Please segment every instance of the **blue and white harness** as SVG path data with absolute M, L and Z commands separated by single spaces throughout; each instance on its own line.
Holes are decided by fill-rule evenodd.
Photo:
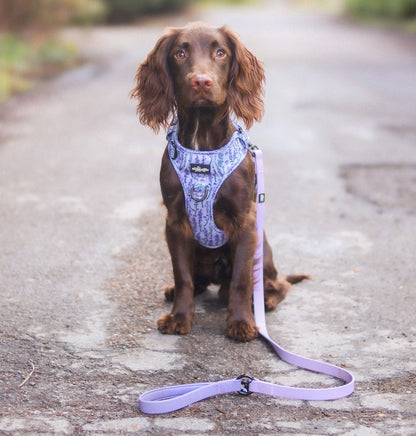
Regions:
M 168 146 L 168 154 L 182 185 L 185 198 L 186 211 L 197 242 L 208 248 L 217 248 L 223 246 L 227 241 L 224 231 L 218 228 L 215 222 L 213 208 L 215 197 L 223 183 L 235 169 L 239 166 L 246 156 L 249 149 L 249 141 L 247 133 L 238 125 L 229 142 L 221 148 L 211 151 L 199 151 L 186 148 L 181 145 L 178 139 L 178 125 L 173 125 L 167 133 Z

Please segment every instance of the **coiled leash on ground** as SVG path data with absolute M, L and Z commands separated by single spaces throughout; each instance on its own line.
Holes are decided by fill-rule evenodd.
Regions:
M 263 279 L 263 238 L 264 204 L 265 196 L 262 152 L 253 146 L 250 150 L 255 160 L 257 183 L 257 214 L 256 225 L 258 236 L 254 265 L 254 284 L 253 297 L 255 321 L 260 333 L 271 345 L 282 360 L 298 367 L 337 378 L 345 382 L 343 385 L 329 388 L 322 388 L 318 389 L 294 387 L 275 384 L 256 379 L 247 375 L 241 375 L 234 379 L 215 382 L 188 384 L 161 388 L 143 393 L 139 398 L 139 405 L 141 412 L 148 414 L 160 414 L 172 412 L 212 396 L 236 392 L 246 396 L 252 393 L 257 393 L 271 396 L 305 400 L 332 400 L 345 397 L 353 393 L 355 382 L 354 376 L 348 371 L 334 365 L 303 357 L 290 352 L 284 349 L 271 339 L 266 328 L 265 317 Z

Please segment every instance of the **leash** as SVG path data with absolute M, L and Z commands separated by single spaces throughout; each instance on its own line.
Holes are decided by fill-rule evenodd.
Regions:
M 301 356 L 290 352 L 281 347 L 270 338 L 266 327 L 264 301 L 263 278 L 263 232 L 265 191 L 264 186 L 264 177 L 262 152 L 254 147 L 250 149 L 255 161 L 257 180 L 257 213 L 256 224 L 258 239 L 254 261 L 254 272 L 253 277 L 254 281 L 253 300 L 255 321 L 260 333 L 271 345 L 279 357 L 286 362 L 304 369 L 334 377 L 343 381 L 345 384 L 330 388 L 322 388 L 318 389 L 293 387 L 275 384 L 256 379 L 247 375 L 241 375 L 234 379 L 212 382 L 180 385 L 161 388 L 143 393 L 139 398 L 139 405 L 141 412 L 148 414 L 161 414 L 175 411 L 194 403 L 213 396 L 236 392 L 245 396 L 255 393 L 284 398 L 307 400 L 332 400 L 345 397 L 353 393 L 355 382 L 354 376 L 348 371 L 340 367 Z

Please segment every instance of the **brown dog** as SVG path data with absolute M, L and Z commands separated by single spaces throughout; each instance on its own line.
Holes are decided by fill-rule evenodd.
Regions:
M 160 178 L 163 200 L 167 209 L 166 238 L 171 256 L 175 285 L 165 291 L 166 298 L 173 301 L 172 312 L 158 319 L 158 329 L 167 334 L 185 334 L 190 332 L 194 313 L 194 294 L 204 291 L 210 283 L 220 285 L 219 296 L 228 302 L 227 335 L 237 340 L 248 341 L 259 335 L 252 312 L 253 260 L 257 238 L 255 226 L 256 213 L 254 164 L 250 153 L 244 149 L 241 161 L 236 168 L 223 182 L 213 200 L 213 213 L 214 227 L 225 236 L 225 244 L 213 247 L 196 240 L 196 229 L 192 225 L 187 207 L 192 200 L 185 200 L 184 185 L 173 165 L 179 150 L 185 154 L 187 149 L 203 152 L 199 156 L 211 156 L 209 152 L 233 147 L 238 128 L 230 119 L 231 114 L 244 121 L 247 128 L 262 118 L 264 70 L 254 55 L 243 46 L 234 33 L 225 27 L 216 28 L 200 23 L 194 23 L 182 28 L 169 29 L 158 41 L 145 62 L 140 65 L 136 75 L 137 85 L 131 96 L 138 100 L 138 112 L 141 122 L 157 131 L 162 127 L 167 127 L 175 120 L 176 145 L 169 151 L 168 146 L 162 160 Z M 273 310 L 285 297 L 291 285 L 307 277 L 303 276 L 278 277 L 273 261 L 271 249 L 265 238 L 264 247 L 264 285 L 266 310 Z M 195 170 L 210 172 L 209 165 L 199 165 Z M 198 207 L 205 197 L 192 197 Z

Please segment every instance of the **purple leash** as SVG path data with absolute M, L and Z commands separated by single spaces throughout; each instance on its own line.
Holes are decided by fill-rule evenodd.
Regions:
M 271 396 L 305 400 L 332 400 L 345 397 L 353 393 L 355 382 L 354 376 L 348 371 L 334 365 L 303 357 L 290 352 L 281 347 L 271 339 L 267 331 L 265 320 L 263 280 L 263 233 L 264 211 L 264 178 L 262 152 L 256 149 L 250 151 L 254 154 L 257 177 L 257 214 L 256 225 L 258 236 L 258 241 L 255 255 L 254 270 L 254 286 L 253 297 L 255 321 L 260 333 L 272 346 L 282 360 L 298 367 L 337 378 L 345 382 L 343 385 L 330 388 L 315 389 L 292 387 L 274 384 L 259 380 L 246 375 L 242 375 L 234 379 L 214 382 L 180 385 L 162 388 L 143 393 L 139 398 L 139 405 L 141 412 L 148 414 L 159 414 L 173 412 L 194 403 L 213 396 L 236 392 L 246 396 L 252 393 L 257 393 Z

